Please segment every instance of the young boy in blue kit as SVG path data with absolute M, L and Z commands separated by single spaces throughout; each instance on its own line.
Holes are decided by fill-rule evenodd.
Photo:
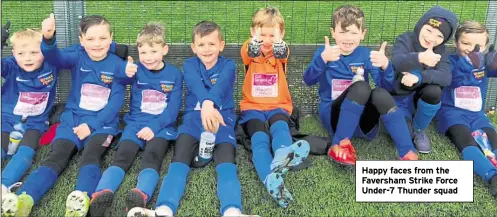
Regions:
M 155 211 L 139 207 L 133 208 L 128 212 L 128 216 L 173 216 L 177 211 L 187 183 L 187 178 L 193 161 L 198 151 L 200 136 L 203 131 L 215 133 L 215 147 L 213 151 L 213 157 L 217 175 L 217 192 L 220 202 L 220 215 L 225 216 L 248 216 L 242 214 L 241 188 L 235 163 L 236 143 L 234 128 L 236 117 L 234 110 L 233 89 L 236 73 L 236 66 L 233 60 L 218 55 L 224 48 L 225 43 L 222 39 L 222 32 L 216 23 L 208 21 L 203 21 L 194 26 L 191 47 L 196 56 L 186 60 L 183 66 L 185 82 L 187 86 L 186 105 L 182 124 L 179 128 L 173 158 L 166 175 L 163 180 L 155 207 Z
M 17 124 L 24 124 L 23 129 L 20 130 L 23 135 L 16 153 L 14 149 L 12 158 L 2 172 L 2 198 L 7 197 L 9 187 L 21 179 L 31 165 L 37 149 L 40 137 L 48 128 L 47 122 L 56 97 L 56 87 L 59 70 L 56 66 L 45 61 L 40 48 L 42 37 L 41 32 L 29 29 L 26 29 L 21 31 L 14 33 L 10 39 L 13 56 L 2 58 L 2 67 L 1 74 L 5 81 L 2 86 L 2 129 L 1 142 L 2 148 L 1 153 L 2 162 L 6 157 L 9 150 L 9 133 L 15 131 L 14 126 Z M 22 118 L 24 122 L 20 123 Z
M 406 32 L 397 37 L 392 56 L 392 62 L 396 75 L 395 87 L 393 91 L 395 99 L 397 104 L 403 112 L 409 127 L 413 126 L 410 130 L 417 150 L 421 153 L 429 153 L 431 150 L 431 143 L 427 134 L 426 129 L 440 107 L 442 95 L 442 88 L 450 84 L 451 80 L 450 63 L 448 57 L 449 53 L 445 44 L 452 36 L 458 24 L 458 20 L 455 14 L 439 6 L 435 6 L 426 12 L 416 24 L 413 32 Z
M 454 144 L 462 154 L 462 159 L 474 161 L 474 172 L 488 183 L 490 191 L 493 197 L 497 198 L 497 133 L 494 126 L 485 114 L 484 107 L 484 102 L 487 93 L 488 77 L 497 77 L 497 51 L 491 50 L 487 55 L 487 60 L 485 64 L 483 52 L 488 47 L 489 39 L 488 31 L 484 25 L 474 21 L 465 21 L 456 29 L 455 36 L 456 53 L 450 55 L 449 58 L 451 64 L 452 78 L 452 82 L 443 89 L 442 104 L 440 109 L 436 116 L 437 130 L 448 137 Z M 482 139 L 487 140 L 489 147 L 481 147 Z
M 110 167 L 105 170 L 102 176 L 90 203 L 90 210 L 91 216 L 103 216 L 106 210 L 110 208 L 116 191 L 123 180 L 126 172 L 132 165 L 140 148 L 145 150 L 141 159 L 141 171 L 138 176 L 138 182 L 136 188 L 129 190 L 127 201 L 127 210 L 136 207 L 145 207 L 152 196 L 159 179 L 160 166 L 172 140 L 176 140 L 176 132 L 175 125 L 182 101 L 183 79 L 182 73 L 174 66 L 162 60 L 167 53 L 168 47 L 165 41 L 165 28 L 160 24 L 151 22 L 142 29 L 137 38 L 137 47 L 140 61 L 136 66 L 130 56 L 126 71 L 128 79 L 124 80 L 124 84 L 132 84 L 130 111 L 124 118 L 127 124 L 121 137 L 116 155 Z
M 55 183 L 58 177 L 67 166 L 69 161 L 78 151 L 85 147 L 82 156 L 75 189 L 79 191 L 76 200 L 88 200 L 87 193 L 92 194 L 101 176 L 100 165 L 101 157 L 112 141 L 113 136 L 117 133 L 118 113 L 124 100 L 124 86 L 114 79 L 113 75 L 125 70 L 126 62 L 115 55 L 108 52 L 112 42 L 112 35 L 109 22 L 103 17 L 96 15 L 84 17 L 80 22 L 80 41 L 85 50 L 58 50 L 54 36 L 55 28 L 55 20 L 52 13 L 49 18 L 45 19 L 42 24 L 43 41 L 41 47 L 43 54 L 48 62 L 58 67 L 71 69 L 72 87 L 65 111 L 62 115 L 49 155 L 39 168 L 32 172 L 18 191 L 19 196 L 12 194 L 7 203 L 2 203 L 2 210 L 18 216 L 28 216 L 32 207 Z M 81 216 L 78 210 L 84 211 L 84 207 L 67 207 L 67 211 L 77 210 L 78 211 L 65 214 L 69 216 Z M 67 206 L 78 203 L 71 203 L 68 197 Z M 88 203 L 81 204 L 87 207 Z
M 377 135 L 379 119 L 383 121 L 388 132 L 392 138 L 397 149 L 400 160 L 418 160 L 412 141 L 408 137 L 409 133 L 406 123 L 393 98 L 387 91 L 392 89 L 390 83 L 394 76 L 392 67 L 385 53 L 386 41 L 382 44 L 379 51 L 372 51 L 365 47 L 360 46 L 360 41 L 364 39 L 366 32 L 363 12 L 356 6 L 345 5 L 337 8 L 333 14 L 331 33 L 337 45 L 331 46 L 327 37 L 325 37 L 325 46 L 320 48 L 316 51 L 311 63 L 303 75 L 304 82 L 308 85 L 320 84 L 319 93 L 320 99 L 319 112 L 322 123 L 332 137 L 332 145 L 329 149 L 328 155 L 332 161 L 347 165 L 354 165 L 357 158 L 355 150 L 350 141 L 351 137 L 361 137 L 371 140 Z M 372 89 L 368 83 L 370 73 L 377 88 Z

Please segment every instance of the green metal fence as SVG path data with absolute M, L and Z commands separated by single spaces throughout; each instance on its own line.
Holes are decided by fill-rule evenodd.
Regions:
M 12 32 L 24 28 L 40 28 L 40 23 L 51 11 L 56 14 L 58 46 L 63 47 L 78 42 L 77 27 L 80 18 L 85 15 L 94 14 L 103 15 L 110 21 L 115 40 L 119 43 L 134 45 L 137 33 L 147 21 L 161 21 L 167 26 L 167 42 L 174 47 L 165 59 L 180 67 L 184 58 L 191 56 L 189 45 L 191 41 L 191 30 L 196 23 L 202 20 L 214 20 L 221 26 L 226 41 L 230 47 L 222 54 L 240 61 L 238 49 L 241 43 L 248 39 L 252 14 L 258 9 L 269 5 L 279 8 L 286 22 L 285 40 L 292 46 L 292 54 L 289 67 L 290 71 L 288 77 L 294 101 L 300 106 L 304 113 L 317 113 L 317 87 L 307 88 L 302 82 L 301 75 L 310 61 L 316 46 L 323 43 L 323 36 L 330 34 L 331 14 L 336 7 L 346 4 L 359 5 L 366 15 L 367 34 L 363 44 L 370 46 L 377 46 L 383 41 L 388 41 L 391 46 L 396 37 L 403 32 L 412 30 L 420 16 L 434 5 L 440 5 L 456 13 L 460 20 L 475 20 L 486 24 L 490 31 L 492 43 L 497 40 L 497 3 L 493 1 L 328 1 L 57 1 L 2 1 L 2 25 L 9 19 L 12 23 Z M 66 100 L 69 90 L 70 76 L 64 72 L 60 78 L 57 102 Z M 486 102 L 488 106 L 497 106 L 497 80 L 491 79 Z M 240 100 L 240 92 L 243 78 L 240 74 L 237 79 L 236 98 Z M 243 71 L 239 65 L 239 72 Z

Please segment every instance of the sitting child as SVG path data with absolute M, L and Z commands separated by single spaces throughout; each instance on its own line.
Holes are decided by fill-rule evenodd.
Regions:
M 464 160 L 471 160 L 474 164 L 474 173 L 481 177 L 485 182 L 490 184 L 490 191 L 493 197 L 497 198 L 497 133 L 494 126 L 486 115 L 484 109 L 484 102 L 487 93 L 488 77 L 497 77 L 497 58 L 496 51 L 491 51 L 487 56 L 487 63 L 485 63 L 482 52 L 488 47 L 489 39 L 488 31 L 484 25 L 474 21 L 465 21 L 456 29 L 455 36 L 456 53 L 450 55 L 449 59 L 451 63 L 452 81 L 448 86 L 443 89 L 442 105 L 436 116 L 437 130 L 448 137 L 461 153 Z
M 310 150 L 309 144 L 303 140 L 293 143 L 288 124 L 293 110 L 293 104 L 286 77 L 289 52 L 289 48 L 283 40 L 285 32 L 284 19 L 277 9 L 270 7 L 260 9 L 254 14 L 250 31 L 253 38 L 245 42 L 241 49 L 241 55 L 245 70 L 245 77 L 242 92 L 243 97 L 240 103 L 241 117 L 239 122 L 246 133 L 251 139 L 252 161 L 260 179 L 264 184 L 268 192 L 279 205 L 286 208 L 294 199 L 285 186 L 283 178 L 290 167 L 300 165 L 307 157 Z
M 320 98 L 319 111 L 321 121 L 332 137 L 332 143 L 328 155 L 332 161 L 347 165 L 355 165 L 357 158 L 355 150 L 350 140 L 353 136 L 371 140 L 376 137 L 379 127 L 379 119 L 383 120 L 385 127 L 392 138 L 397 149 L 400 160 L 418 160 L 412 141 L 408 138 L 409 132 L 403 114 L 396 105 L 394 99 L 387 91 L 393 88 L 390 84 L 394 77 L 393 69 L 385 53 L 386 41 L 382 44 L 379 51 L 373 51 L 360 45 L 366 34 L 364 14 L 358 7 L 346 5 L 337 8 L 333 14 L 331 33 L 336 43 L 335 47 L 330 45 L 328 37 L 325 36 L 325 46 L 320 48 L 316 51 L 311 63 L 303 75 L 304 82 L 308 85 L 313 85 L 319 83 L 319 94 Z M 369 84 L 369 75 L 370 73 L 377 88 L 372 89 Z
M 450 84 L 451 80 L 450 63 L 448 58 L 449 52 L 445 45 L 451 38 L 457 26 L 458 20 L 455 14 L 439 6 L 435 6 L 426 12 L 416 24 L 413 32 L 406 32 L 397 37 L 392 56 L 392 63 L 397 76 L 394 83 L 395 87 L 393 91 L 397 104 L 404 113 L 405 118 L 412 129 L 410 129 L 415 145 L 419 153 L 429 153 L 431 150 L 431 144 L 426 129 L 440 107 L 442 95 L 442 88 Z

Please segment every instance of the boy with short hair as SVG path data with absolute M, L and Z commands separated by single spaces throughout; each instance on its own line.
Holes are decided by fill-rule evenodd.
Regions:
M 379 51 L 372 51 L 366 47 L 360 46 L 360 42 L 364 39 L 367 29 L 365 28 L 364 13 L 357 7 L 349 5 L 337 7 L 333 14 L 331 33 L 336 42 L 336 46 L 331 46 L 327 37 L 325 35 L 325 46 L 320 48 L 316 51 L 311 63 L 303 75 L 304 82 L 308 85 L 320 84 L 319 93 L 320 98 L 319 111 L 322 123 L 332 137 L 332 145 L 329 149 L 328 155 L 332 161 L 347 165 L 355 165 L 357 158 L 355 150 L 350 140 L 353 137 L 359 137 L 371 140 L 377 136 L 379 119 L 384 122 L 385 127 L 392 138 L 397 149 L 399 158 L 403 160 L 417 160 L 418 158 L 411 140 L 407 138 L 409 132 L 405 121 L 401 118 L 403 114 L 399 110 L 393 98 L 387 91 L 392 89 L 390 83 L 394 76 L 392 67 L 385 53 L 386 41 L 382 44 Z M 369 73 L 377 87 L 372 90 L 369 84 Z
M 2 112 L 1 157 L 2 161 L 7 157 L 7 153 L 12 151 L 12 158 L 2 172 L 2 198 L 6 196 L 9 192 L 10 186 L 19 181 L 31 165 L 37 149 L 40 137 L 48 128 L 48 118 L 55 101 L 57 81 L 59 70 L 56 66 L 45 61 L 40 48 L 42 39 L 42 32 L 30 29 L 25 29 L 14 33 L 10 39 L 12 47 L 12 56 L 2 58 L 2 66 L 1 75 L 5 80 L 2 86 Z M 22 138 L 17 149 L 9 150 L 9 134 L 13 131 L 24 131 Z M 15 125 L 21 126 L 22 129 L 16 129 Z
M 242 208 L 241 188 L 235 163 L 236 143 L 234 128 L 236 117 L 234 110 L 233 89 L 236 73 L 236 66 L 233 60 L 218 55 L 223 51 L 225 43 L 222 38 L 221 30 L 215 22 L 203 21 L 194 26 L 191 47 L 196 56 L 185 60 L 183 67 L 184 73 L 184 78 L 188 91 L 186 98 L 185 112 L 182 124 L 179 128 L 173 158 L 162 183 L 154 211 L 139 207 L 133 208 L 128 212 L 128 216 L 173 216 L 177 211 L 187 183 L 187 179 L 192 163 L 198 152 L 201 133 L 207 131 L 215 134 L 215 146 L 212 154 L 217 174 L 217 192 L 220 202 L 220 215 L 225 216 L 249 216 L 241 214 Z
M 464 21 L 457 29 L 455 33 L 455 39 L 456 53 L 450 55 L 449 59 L 451 63 L 452 79 L 452 83 L 443 89 L 442 104 L 440 109 L 436 116 L 436 122 L 437 130 L 449 138 L 462 154 L 463 160 L 470 160 L 474 162 L 474 173 L 481 177 L 489 186 L 490 192 L 493 197 L 497 199 L 497 133 L 495 127 L 486 115 L 484 110 L 485 106 L 484 101 L 486 97 L 489 77 L 497 77 L 497 51 L 492 47 L 486 56 L 487 58 L 486 63 L 482 52 L 485 51 L 489 43 L 489 36 L 487 28 L 483 25 L 475 21 Z
M 395 87 L 393 93 L 397 104 L 403 112 L 409 127 L 412 125 L 412 136 L 417 149 L 421 153 L 429 153 L 431 150 L 431 144 L 426 129 L 440 107 L 443 87 L 449 85 L 451 81 L 450 62 L 448 57 L 449 53 L 445 44 L 452 36 L 455 31 L 458 24 L 458 19 L 454 13 L 439 6 L 434 6 L 424 14 L 415 26 L 414 32 L 406 32 L 397 37 L 392 56 L 392 62 L 396 75 Z
M 126 70 L 118 77 L 131 77 L 124 80 L 123 84 L 132 84 L 130 111 L 124 118 L 126 126 L 118 144 L 117 152 L 114 159 L 109 168 L 104 171 L 95 191 L 92 195 L 90 206 L 90 212 L 92 216 L 103 216 L 112 204 L 115 193 L 124 179 L 125 174 L 131 166 L 135 159 L 139 149 L 145 149 L 141 161 L 142 168 L 138 176 L 137 187 L 129 191 L 127 201 L 127 211 L 134 207 L 145 207 L 152 196 L 159 179 L 160 166 L 172 140 L 176 139 L 176 132 L 175 125 L 181 105 L 181 101 L 183 76 L 177 68 L 162 60 L 169 50 L 165 40 L 165 27 L 155 22 L 149 22 L 139 33 L 136 41 L 140 62 L 135 66 L 131 57 L 128 57 L 128 64 Z
M 259 9 L 253 16 L 250 31 L 252 38 L 246 41 L 243 45 L 240 52 L 245 69 L 245 77 L 242 92 L 243 97 L 240 103 L 241 117 L 239 122 L 246 133 L 251 139 L 252 161 L 260 179 L 264 184 L 268 192 L 279 205 L 285 208 L 293 201 L 293 197 L 284 185 L 283 177 L 288 171 L 290 167 L 297 166 L 307 158 L 310 150 L 309 144 L 303 140 L 293 143 L 288 124 L 293 110 L 293 104 L 286 77 L 289 52 L 289 48 L 283 40 L 285 32 L 285 25 L 283 17 L 278 9 L 271 7 Z M 269 124 L 269 130 L 265 127 Z

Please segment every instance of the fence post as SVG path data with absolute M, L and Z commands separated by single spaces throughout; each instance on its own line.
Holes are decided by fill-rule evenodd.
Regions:
M 79 22 L 81 18 L 85 15 L 85 3 L 83 0 L 65 1 L 53 0 L 53 6 L 56 23 L 57 43 L 58 47 L 63 48 L 79 42 L 78 37 L 78 32 Z
M 497 42 L 497 2 L 495 1 L 489 0 L 488 5 L 486 17 L 486 26 L 489 32 L 490 44 L 493 44 Z M 487 94 L 486 99 L 486 107 L 489 108 L 487 107 L 497 106 L 497 79 L 495 78 L 490 78 L 488 84 Z

